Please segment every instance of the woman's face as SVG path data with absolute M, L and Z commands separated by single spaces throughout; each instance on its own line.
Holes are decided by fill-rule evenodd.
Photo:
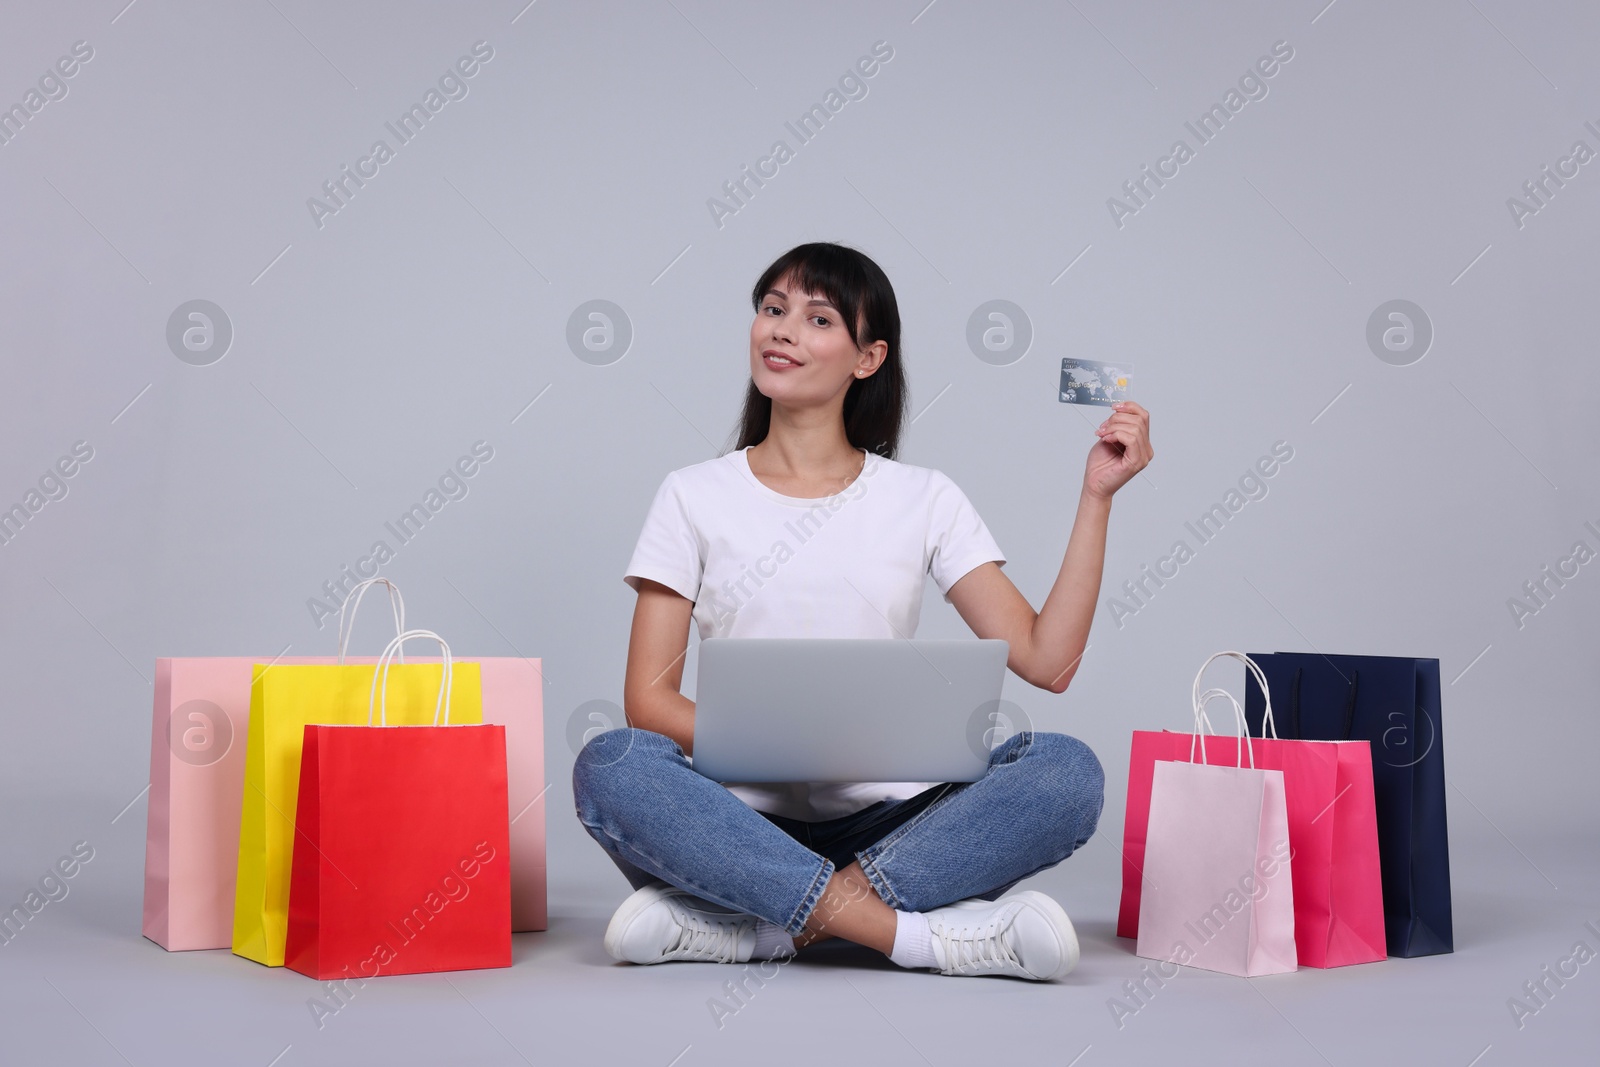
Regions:
M 763 395 L 792 406 L 825 403 L 841 395 L 860 369 L 870 374 L 880 364 L 887 346 L 880 341 L 862 351 L 852 342 L 839 310 L 825 296 L 800 290 L 789 275 L 779 279 L 763 297 L 751 327 L 750 346 L 751 375 L 756 386 Z

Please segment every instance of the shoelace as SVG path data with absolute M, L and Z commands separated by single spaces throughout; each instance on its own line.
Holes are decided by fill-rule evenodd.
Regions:
M 711 920 L 694 911 L 686 911 L 680 915 L 680 933 L 674 944 L 668 951 L 668 955 L 684 954 L 681 958 L 714 962 L 735 962 L 740 926 L 733 915 L 722 921 Z
M 949 973 L 965 971 L 986 971 L 1004 967 L 1022 968 L 1021 960 L 1012 948 L 1004 934 L 1010 925 L 1009 920 L 994 919 L 977 925 L 956 927 L 943 926 L 933 934 L 943 948 L 946 966 L 944 970 Z

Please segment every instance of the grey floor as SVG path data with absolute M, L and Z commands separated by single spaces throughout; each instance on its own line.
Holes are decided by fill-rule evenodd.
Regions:
M 1600 1063 L 1600 962 L 1587 963 L 1538 1005 L 1523 990 L 1584 943 L 1600 953 L 1600 886 L 1600 840 L 1519 827 L 1514 844 L 1465 804 L 1452 808 L 1457 951 L 1450 955 L 1247 980 L 1186 969 L 1119 1022 L 1110 1005 L 1145 963 L 1113 931 L 1118 885 L 1117 851 L 1104 836 L 1028 884 L 1057 896 L 1077 923 L 1084 954 L 1077 971 L 1056 985 L 902 972 L 865 949 L 820 947 L 780 970 L 719 1024 L 709 1006 L 740 969 L 699 963 L 633 967 L 612 963 L 600 945 L 605 921 L 628 887 L 553 811 L 552 843 L 567 859 L 554 865 L 550 931 L 515 937 L 515 964 L 507 970 L 383 978 L 365 986 L 319 1028 L 307 1004 L 321 986 L 296 972 L 265 968 L 222 951 L 168 953 L 138 935 L 144 823 L 142 802 L 108 825 L 105 804 L 7 804 L 24 815 L 6 828 L 4 893 L 25 893 L 31 856 L 40 870 L 79 838 L 96 848 L 64 899 L 47 905 L 0 954 L 0 1064 L 234 1064 L 238 1065 L 612 1063 L 650 1065 L 853 1062 L 950 1065 L 989 1062 L 1089 1067 L 1150 1063 L 1498 1065 Z M 1539 1009 L 1517 1022 L 1507 1003 L 1514 996 Z

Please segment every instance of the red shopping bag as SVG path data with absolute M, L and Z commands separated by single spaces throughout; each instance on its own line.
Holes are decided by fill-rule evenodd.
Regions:
M 1296 943 L 1299 964 L 1322 968 L 1383 960 L 1387 957 L 1370 748 L 1366 741 L 1291 741 L 1278 739 L 1274 736 L 1249 740 L 1256 767 L 1283 771 L 1291 851 Z M 1154 765 L 1161 760 L 1191 761 L 1192 734 L 1136 730 L 1133 735 L 1124 831 L 1122 892 L 1117 934 L 1137 938 Z M 1209 739 L 1205 761 L 1216 765 L 1242 766 L 1240 745 Z M 1201 669 L 1220 656 L 1243 659 L 1266 694 L 1266 682 L 1257 665 L 1241 652 L 1223 652 L 1209 658 Z M 1198 674 L 1195 681 L 1196 706 L 1202 705 Z M 1272 721 L 1269 696 L 1264 727 Z
M 511 966 L 511 900 L 505 727 L 498 725 L 379 726 L 306 726 L 299 783 L 284 965 L 318 979 Z M 451 662 L 448 647 L 440 641 L 445 668 L 439 708 L 447 707 Z M 426 631 L 411 631 L 394 640 L 379 662 L 385 663 L 406 637 L 437 637 Z

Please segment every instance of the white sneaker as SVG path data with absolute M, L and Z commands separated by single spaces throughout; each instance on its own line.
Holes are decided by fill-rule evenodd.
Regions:
M 1079 944 L 1071 921 L 1059 904 L 1043 893 L 1028 890 L 991 902 L 973 898 L 926 912 L 938 971 L 948 976 L 1003 975 L 1042 981 L 1060 978 L 1070 972 L 1079 960 Z
M 605 950 L 616 959 L 637 964 L 651 964 L 670 961 L 738 963 L 750 961 L 755 946 L 758 917 L 723 908 L 668 885 L 654 885 L 636 891 L 623 902 L 608 924 L 604 939 Z

